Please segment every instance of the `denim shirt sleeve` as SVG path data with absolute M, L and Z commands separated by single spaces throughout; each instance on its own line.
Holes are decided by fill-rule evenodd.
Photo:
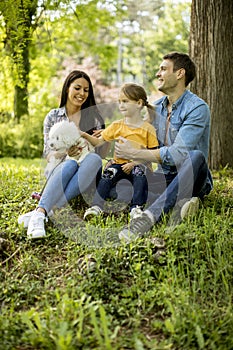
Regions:
M 206 159 L 208 158 L 209 137 L 210 121 L 210 112 L 208 106 L 205 102 L 200 103 L 201 99 L 194 105 L 191 100 L 187 108 L 182 109 L 178 107 L 174 112 L 169 129 L 168 145 L 163 145 L 160 149 L 160 156 L 164 165 L 173 166 L 181 163 L 187 155 L 190 150 L 198 150 L 202 151 Z

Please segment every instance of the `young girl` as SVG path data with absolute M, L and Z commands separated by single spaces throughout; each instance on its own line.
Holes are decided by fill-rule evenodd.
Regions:
M 143 87 L 134 83 L 127 83 L 121 87 L 119 95 L 119 109 L 124 118 L 120 120 L 115 121 L 102 132 L 99 138 L 83 133 L 83 136 L 95 146 L 99 146 L 105 142 L 116 140 L 120 142 L 119 138 L 122 137 L 129 140 L 137 148 L 144 148 L 153 149 L 158 147 L 158 142 L 155 128 L 148 122 L 143 120 L 141 114 L 142 110 L 146 105 L 151 121 L 155 113 L 154 107 L 148 104 L 146 92 Z M 84 215 L 84 219 L 89 219 L 94 216 L 100 215 L 103 211 L 104 203 L 107 198 L 109 198 L 110 190 L 122 179 L 127 179 L 133 184 L 133 195 L 130 207 L 131 217 L 138 215 L 147 199 L 147 182 L 146 171 L 152 171 L 151 164 L 145 164 L 125 159 L 118 158 L 114 155 L 113 162 L 103 173 L 93 200 L 92 207 L 86 210 Z

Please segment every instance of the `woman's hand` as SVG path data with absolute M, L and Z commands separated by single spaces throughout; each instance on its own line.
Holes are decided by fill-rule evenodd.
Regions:
M 69 157 L 77 157 L 81 154 L 82 150 L 82 148 L 77 145 L 73 145 L 75 146 L 71 146 L 67 151 L 67 155 L 68 153 Z

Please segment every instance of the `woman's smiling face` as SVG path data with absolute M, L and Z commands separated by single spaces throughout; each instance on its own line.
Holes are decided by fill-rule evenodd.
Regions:
M 77 107 L 81 107 L 83 104 L 87 99 L 89 95 L 89 85 L 88 81 L 84 78 L 78 78 L 71 83 L 68 89 L 68 95 L 67 102 Z

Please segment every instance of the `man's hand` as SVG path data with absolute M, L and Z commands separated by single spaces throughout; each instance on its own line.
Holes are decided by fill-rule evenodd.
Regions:
M 132 145 L 130 141 L 122 137 L 119 137 L 119 141 L 121 142 L 116 142 L 115 145 L 115 153 L 118 158 L 128 159 L 132 159 L 132 156 L 135 150 L 135 149 Z
M 119 137 L 119 142 L 115 142 L 115 153 L 118 158 L 141 161 L 144 163 L 145 162 L 152 162 L 161 163 L 160 153 L 160 149 L 145 149 L 147 148 L 141 146 L 141 150 L 136 147 L 134 147 L 134 145 L 133 141 L 128 140 L 122 137 Z

